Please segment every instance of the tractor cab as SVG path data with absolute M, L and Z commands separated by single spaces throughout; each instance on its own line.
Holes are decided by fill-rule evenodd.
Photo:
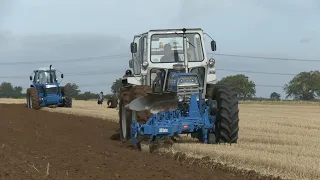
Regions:
M 33 83 L 36 84 L 50 84 L 57 83 L 56 73 L 55 70 L 35 70 L 34 73 L 35 73 L 33 79 Z M 32 80 L 32 76 L 31 79 L 29 80 Z
M 50 66 L 49 68 L 39 68 L 39 69 L 34 71 L 34 73 L 33 78 L 31 75 L 30 77 L 30 81 L 32 81 L 33 85 L 32 83 L 31 87 L 36 87 L 40 88 L 41 86 L 41 90 L 48 94 L 57 94 L 59 91 L 59 84 L 56 73 L 56 70 Z M 61 78 L 63 78 L 63 74 L 61 74 Z
M 164 29 L 152 30 L 135 36 L 130 46 L 132 58 L 129 62 L 129 67 L 132 69 L 126 71 L 126 76 L 122 80 L 122 84 L 145 85 L 153 86 L 155 84 L 161 84 L 162 86 L 157 88 L 157 92 L 162 87 L 162 91 L 166 91 L 168 88 L 168 79 L 171 75 L 171 73 L 175 73 L 177 71 L 172 67 L 176 64 L 183 64 L 184 68 L 183 72 L 188 73 L 197 73 L 199 81 L 199 86 L 204 89 L 202 96 L 202 98 L 205 98 L 207 84 L 215 84 L 217 80 L 215 72 L 215 59 L 208 59 L 205 48 L 204 36 L 205 34 L 201 28 L 192 28 L 188 29 L 182 28 L 184 29 Z M 212 38 L 211 45 L 211 50 L 216 51 L 216 43 Z

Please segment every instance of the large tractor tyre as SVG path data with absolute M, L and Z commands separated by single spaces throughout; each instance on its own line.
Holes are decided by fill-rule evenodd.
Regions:
M 40 108 L 40 101 L 37 90 L 36 88 L 28 88 L 27 91 L 27 107 L 30 108 L 37 110 L 41 109 Z
M 130 91 L 131 87 L 125 87 L 121 88 L 120 96 L 119 109 L 119 116 L 120 134 L 120 140 L 122 141 L 126 141 L 130 139 L 131 135 L 131 116 L 131 111 L 125 108 L 125 105 L 129 104 L 131 100 L 131 93 Z
M 208 91 L 207 92 L 209 98 L 217 101 L 218 105 L 218 110 L 216 114 L 217 115 L 216 122 L 215 127 L 216 125 L 215 134 L 216 142 L 219 143 L 237 143 L 238 138 L 239 124 L 239 118 L 238 99 L 236 93 L 229 87 L 225 85 L 221 84 L 217 84 L 212 88 L 207 88 Z
M 72 101 L 71 92 L 72 92 L 70 88 L 66 87 L 61 87 L 61 93 L 64 98 L 63 101 L 63 106 L 66 107 L 71 108 L 72 106 Z
M 71 108 L 72 108 L 72 98 L 70 97 L 65 97 L 64 100 L 64 107 Z
M 125 109 L 125 105 L 129 104 L 132 100 L 147 94 L 148 92 L 152 92 L 152 90 L 150 86 L 144 85 L 136 85 L 138 86 L 128 87 L 123 87 L 121 90 L 119 106 L 119 114 L 120 134 L 120 139 L 121 141 L 125 141 L 131 138 L 131 129 L 132 117 L 132 113 L 129 109 Z M 145 123 L 151 115 L 150 111 L 139 111 L 141 112 L 136 112 L 136 119 L 139 124 Z
M 132 95 L 132 100 L 137 98 L 149 94 L 147 93 L 152 93 L 152 88 L 150 86 L 146 85 L 138 85 L 140 86 L 135 86 L 131 89 Z M 139 124 L 145 124 L 149 118 L 150 118 L 151 114 L 149 110 L 145 110 L 147 111 L 142 111 L 136 112 L 136 119 Z

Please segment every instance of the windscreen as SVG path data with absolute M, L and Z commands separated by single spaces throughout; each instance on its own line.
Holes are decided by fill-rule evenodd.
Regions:
M 38 73 L 37 82 L 41 84 L 48 83 L 54 83 L 56 79 L 56 75 L 55 71 L 39 71 Z M 51 73 L 51 77 L 50 75 Z
M 156 63 L 166 63 L 183 62 L 184 60 L 184 49 L 188 50 L 187 51 L 187 57 L 189 62 L 196 62 L 203 61 L 204 59 L 204 55 L 202 49 L 202 45 L 200 35 L 197 33 L 188 33 L 186 34 L 187 40 L 187 47 L 184 47 L 183 42 L 183 34 L 155 34 L 151 36 L 151 53 L 150 58 L 151 62 Z

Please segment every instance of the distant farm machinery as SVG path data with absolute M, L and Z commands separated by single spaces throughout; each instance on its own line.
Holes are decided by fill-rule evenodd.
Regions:
M 26 95 L 27 107 L 38 110 L 42 107 L 54 106 L 55 107 L 59 106 L 60 107 L 67 107 L 72 108 L 72 99 L 70 95 L 71 91 L 66 87 L 59 86 L 61 82 L 58 82 L 56 74 L 56 69 L 55 71 L 51 64 L 49 68 L 40 68 L 33 71 L 34 77 L 30 76 L 30 80 L 32 83 L 28 89 Z M 61 78 L 63 79 L 63 74 L 61 74 Z
M 127 70 L 125 76 L 122 80 L 122 86 L 120 94 L 119 111 L 120 138 L 122 141 L 131 140 L 140 149 L 142 140 L 149 138 L 150 148 L 162 140 L 169 139 L 180 134 L 191 134 L 192 138 L 197 138 L 200 142 L 208 144 L 223 143 L 237 143 L 239 130 L 238 125 L 238 100 L 236 95 L 228 86 L 217 83 L 215 72 L 215 59 L 207 60 L 202 29 L 166 29 L 164 30 L 154 30 L 135 36 L 131 46 L 131 51 L 133 55 L 133 59 L 129 61 L 129 65 L 132 70 Z M 211 42 L 211 50 L 216 51 L 216 43 L 213 39 Z

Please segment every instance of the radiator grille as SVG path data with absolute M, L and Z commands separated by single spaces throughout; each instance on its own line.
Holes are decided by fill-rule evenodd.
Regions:
M 199 88 L 199 86 L 195 85 L 193 86 L 178 86 L 177 89 L 177 94 L 178 96 L 182 96 L 185 97 L 185 101 L 189 102 L 190 100 L 190 98 L 192 94 L 196 94 L 197 99 L 198 98 Z
M 57 87 L 49 87 L 51 88 L 46 88 L 45 90 L 47 94 L 57 94 Z

